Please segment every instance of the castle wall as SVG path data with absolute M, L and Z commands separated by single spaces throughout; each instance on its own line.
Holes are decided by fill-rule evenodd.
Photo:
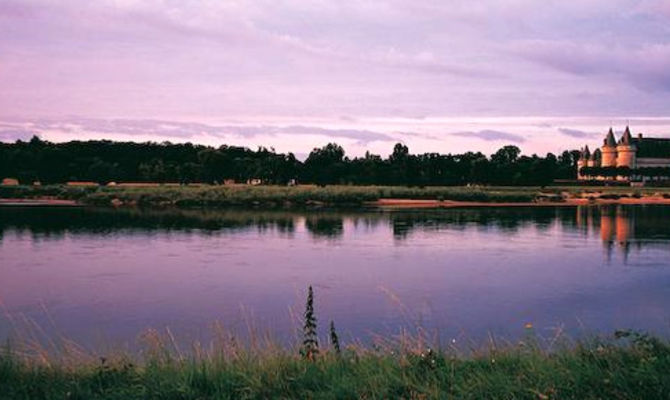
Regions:
M 636 160 L 637 168 L 654 167 L 670 167 L 670 158 L 639 158 Z
M 601 163 L 601 167 L 617 167 L 617 152 L 616 148 L 612 147 L 603 146 L 601 149 L 602 156 Z
M 622 145 L 617 146 L 616 167 L 628 167 L 632 169 L 636 168 L 636 149 L 631 146 Z

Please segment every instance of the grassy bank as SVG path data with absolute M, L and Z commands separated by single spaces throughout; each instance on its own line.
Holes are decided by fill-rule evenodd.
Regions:
M 571 198 L 580 197 L 584 198 L 597 197 L 614 199 L 622 197 L 670 197 L 670 189 L 666 188 L 593 187 L 431 187 L 365 186 L 353 186 L 335 185 L 323 187 L 304 185 L 294 187 L 278 186 L 254 186 L 242 185 L 220 186 L 203 185 L 181 186 L 121 187 L 76 187 L 60 185 L 42 186 L 0 186 L 0 198 L 27 199 L 46 198 L 72 200 L 85 204 L 102 206 L 119 205 L 197 207 L 258 206 L 278 207 L 289 206 L 332 205 L 337 206 L 358 205 L 383 199 L 443 200 L 488 203 L 512 203 L 531 202 L 541 200 L 564 201 Z
M 28 186 L 0 187 L 0 198 L 50 198 L 76 200 L 86 204 L 97 205 L 123 204 L 132 205 L 172 205 L 180 207 L 197 207 L 201 206 L 218 207 L 248 205 L 269 205 L 273 206 L 321 204 L 332 205 L 356 205 L 384 198 L 417 199 L 436 199 L 462 201 L 502 202 L 513 202 L 532 201 L 537 191 L 535 188 L 480 188 L 458 187 L 428 187 L 424 188 L 369 186 L 332 186 L 320 187 L 309 185 L 302 185 L 294 187 L 278 186 L 253 186 L 243 185 L 221 186 L 165 186 L 143 187 L 71 187 L 59 185 L 36 187 Z
M 634 399 L 666 399 L 670 397 L 670 347 L 667 342 L 645 335 L 633 334 L 624 339 L 573 344 L 550 351 L 544 350 L 529 337 L 516 344 L 497 347 L 491 343 L 485 350 L 470 351 L 465 355 L 456 349 L 432 350 L 417 345 L 412 347 L 383 345 L 370 348 L 349 345 L 339 353 L 325 348 L 312 360 L 304 359 L 294 351 L 271 346 L 257 347 L 239 347 L 232 341 L 206 351 L 196 346 L 191 356 L 184 357 L 176 348 L 171 347 L 169 339 L 152 341 L 153 345 L 142 351 L 142 360 L 120 355 L 103 358 L 94 358 L 76 363 L 45 357 L 26 359 L 6 349 L 0 357 L 0 399 L 259 399 L 274 398 L 307 399 Z

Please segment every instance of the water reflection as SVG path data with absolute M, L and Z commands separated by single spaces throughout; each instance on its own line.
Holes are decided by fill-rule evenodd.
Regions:
M 632 249 L 640 250 L 644 247 L 655 247 L 666 248 L 670 240 L 670 227 L 667 223 L 670 219 L 670 208 L 661 206 L 641 206 L 605 205 L 598 207 L 577 207 L 576 229 L 588 234 L 599 235 L 610 259 L 613 251 L 618 248 L 627 260 Z
M 388 225 L 395 240 L 404 241 L 416 231 L 462 230 L 472 227 L 482 230 L 494 230 L 512 235 L 531 226 L 541 233 L 559 225 L 564 231 L 580 232 L 585 235 L 599 235 L 608 251 L 618 247 L 628 253 L 632 246 L 639 248 L 646 245 L 663 245 L 670 240 L 670 207 L 652 206 L 602 205 L 598 206 L 519 208 L 494 208 L 431 210 L 368 211 L 364 212 L 320 211 L 291 212 L 286 211 L 202 210 L 154 210 L 124 209 L 120 210 L 77 208 L 62 209 L 38 208 L 0 208 L 0 241 L 8 230 L 31 235 L 36 239 L 60 239 L 65 234 L 104 234 L 122 231 L 126 233 L 159 231 L 168 232 L 172 231 L 233 232 L 254 230 L 258 232 L 277 232 L 291 236 L 298 226 L 302 226 L 314 238 L 336 239 L 342 237 L 347 229 L 373 231 L 381 225 Z
M 320 216 L 308 216 L 305 220 L 305 228 L 316 238 L 322 237 L 329 238 L 336 238 L 342 236 L 344 232 L 344 218 L 341 216 Z
M 290 234 L 295 230 L 297 214 L 278 212 L 256 212 L 232 210 L 175 210 L 125 209 L 118 210 L 110 209 L 80 208 L 57 209 L 49 208 L 0 208 L 0 233 L 10 229 L 31 234 L 38 238 L 61 238 L 65 233 L 102 234 L 120 231 L 128 232 L 137 231 L 141 232 L 158 231 L 168 232 L 175 231 L 189 231 L 196 230 L 205 232 L 224 231 L 236 231 L 254 229 L 259 232 L 274 231 Z
M 257 318 L 279 332 L 294 333 L 286 308 L 292 307 L 299 312 L 304 300 L 302 291 L 310 284 L 317 288 L 321 320 L 332 319 L 355 338 L 373 332 L 394 332 L 408 320 L 397 309 L 409 310 L 421 323 L 440 328 L 447 336 L 466 330 L 471 338 L 491 331 L 513 333 L 530 320 L 539 329 L 576 321 L 595 330 L 609 332 L 617 328 L 664 329 L 668 322 L 670 276 L 667 260 L 670 249 L 670 206 L 610 206 L 594 207 L 481 208 L 437 210 L 300 211 L 183 210 L 0 208 L 0 301 L 7 310 L 50 322 L 43 314 L 45 306 L 68 334 L 87 340 L 102 332 L 114 337 L 133 338 L 146 326 L 200 329 L 218 319 L 230 325 L 240 321 L 239 305 L 248 306 Z M 7 330 L 0 319 L 0 341 Z

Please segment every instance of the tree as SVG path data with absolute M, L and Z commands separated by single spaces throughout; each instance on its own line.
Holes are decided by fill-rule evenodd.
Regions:
M 515 162 L 518 158 L 521 151 L 517 146 L 511 145 L 507 145 L 498 150 L 496 153 L 491 156 L 491 161 L 496 164 L 510 164 Z
M 409 155 L 409 150 L 407 146 L 401 143 L 397 143 L 394 147 L 393 151 L 389 158 L 389 160 L 392 164 L 397 163 L 403 163 L 408 159 Z
M 140 164 L 139 168 L 139 172 L 141 177 L 144 181 L 157 182 L 165 182 L 167 177 L 166 166 L 162 159 L 154 159 L 148 163 L 144 163 Z
M 192 162 L 187 162 L 177 167 L 177 173 L 179 177 L 179 183 L 186 184 L 197 181 L 199 176 L 201 175 L 201 167 L 199 164 Z
M 629 167 L 625 166 L 620 166 L 616 168 L 616 176 L 626 177 L 630 177 L 632 175 L 632 171 Z
M 564 151 L 557 157 L 550 153 L 544 157 L 521 155 L 519 148 L 513 145 L 505 146 L 489 157 L 481 153 L 443 154 L 432 152 L 421 154 L 411 154 L 407 146 L 401 143 L 395 144 L 391 153 L 385 157 L 368 153 L 363 157 L 348 159 L 342 147 L 334 143 L 312 150 L 304 164 L 292 154 L 276 153 L 274 149 L 261 146 L 256 151 L 244 147 L 223 145 L 216 148 L 202 145 L 147 142 L 143 143 L 102 141 L 77 141 L 53 143 L 35 137 L 27 141 L 17 141 L 13 143 L 0 143 L 0 177 L 17 177 L 22 182 L 62 183 L 68 180 L 94 180 L 102 183 L 110 181 L 125 182 L 141 181 L 164 182 L 222 182 L 227 179 L 243 182 L 250 178 L 260 178 L 269 184 L 284 184 L 296 178 L 302 183 L 331 184 L 402 185 L 458 185 L 474 183 L 478 184 L 543 185 L 555 179 L 574 179 L 576 175 L 576 163 L 580 155 L 579 151 Z M 651 169 L 644 173 L 650 177 L 659 178 L 667 176 L 667 171 Z M 616 176 L 617 171 L 605 171 L 611 176 Z
M 410 184 L 410 175 L 412 174 L 410 162 L 411 158 L 408 147 L 398 142 L 394 147 L 392 154 L 389 157 L 391 183 L 396 184 Z
M 335 143 L 330 143 L 321 148 L 314 148 L 305 162 L 305 166 L 309 173 L 307 178 L 321 186 L 340 182 L 344 168 L 344 149 Z
M 92 181 L 97 182 L 102 184 L 110 182 L 114 177 L 118 175 L 116 171 L 117 165 L 109 162 L 103 161 L 98 158 L 90 165 L 86 178 Z

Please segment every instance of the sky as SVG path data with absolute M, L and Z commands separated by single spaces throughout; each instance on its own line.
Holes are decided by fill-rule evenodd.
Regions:
M 331 142 L 341 143 L 349 155 L 389 154 L 396 142 L 405 143 L 413 153 L 482 151 L 489 154 L 506 144 L 518 145 L 525 154 L 598 146 L 610 126 L 621 132 L 629 122 L 634 133 L 670 137 L 670 0 L 577 0 L 433 1 L 411 0 L 327 1 L 123 0 L 0 0 L 0 142 L 37 136 L 54 141 L 97 139 L 186 142 L 216 145 L 267 146 L 304 157 L 312 148 Z

